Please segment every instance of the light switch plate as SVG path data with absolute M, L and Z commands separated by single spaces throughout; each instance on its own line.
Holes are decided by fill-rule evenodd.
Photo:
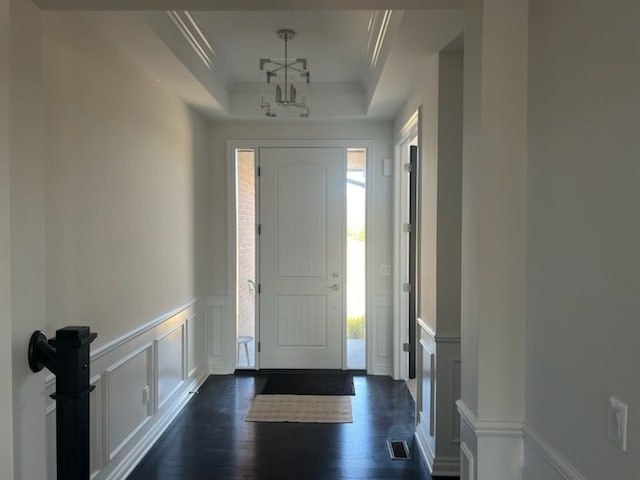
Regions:
M 628 407 L 625 403 L 615 397 L 611 396 L 609 399 L 610 404 L 609 421 L 609 435 L 621 449 L 621 450 L 626 452 L 627 448 L 627 429 Z

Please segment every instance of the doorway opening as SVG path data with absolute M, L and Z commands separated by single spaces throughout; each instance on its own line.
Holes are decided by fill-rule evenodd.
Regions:
M 232 279 L 234 336 L 228 339 L 235 342 L 232 358 L 237 369 L 282 368 L 313 368 L 301 366 L 306 362 L 314 368 L 340 368 L 352 370 L 367 370 L 370 342 L 367 322 L 369 278 L 367 240 L 368 220 L 367 161 L 371 146 L 366 142 L 351 141 L 350 145 L 302 142 L 285 144 L 263 141 L 229 145 L 230 216 L 234 222 L 230 236 L 233 251 L 229 264 L 229 275 Z M 304 347 L 312 350 L 303 362 L 277 361 L 270 357 L 279 352 L 299 350 Z M 335 316 L 317 324 L 332 329 L 313 337 L 312 320 L 320 318 L 325 310 Z M 333 353 L 325 356 L 339 366 L 321 367 L 318 355 L 331 349 Z M 305 300 L 316 302 L 303 314 L 299 303 Z M 329 308 L 321 309 L 314 298 L 325 296 Z M 316 233 L 326 215 L 326 234 Z M 280 283 L 294 279 L 293 283 L 280 293 Z M 309 289 L 311 280 L 318 280 L 317 291 Z M 321 164 L 326 164 L 321 173 L 316 171 Z M 307 282 L 302 281 L 305 275 L 312 278 Z M 327 186 L 319 185 L 324 177 Z
M 236 334 L 236 367 L 240 369 L 256 368 L 256 262 L 256 153 L 254 149 L 235 149 L 235 188 L 236 262 Z
M 347 234 L 346 243 L 346 299 L 347 369 L 366 369 L 366 241 L 366 172 L 367 148 L 347 148 L 346 196 L 346 230 Z

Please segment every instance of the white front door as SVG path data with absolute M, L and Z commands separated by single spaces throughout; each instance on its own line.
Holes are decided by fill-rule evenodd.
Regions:
M 344 269 L 343 238 L 345 190 L 343 148 L 259 148 L 260 177 L 259 182 L 261 232 L 259 245 L 260 253 L 260 368 L 337 369 L 343 368 L 343 305 Z

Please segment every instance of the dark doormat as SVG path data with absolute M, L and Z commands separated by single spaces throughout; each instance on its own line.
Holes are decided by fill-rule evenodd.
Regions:
M 267 379 L 261 393 L 266 394 L 317 395 L 355 395 L 355 390 L 352 376 L 344 374 L 325 374 L 307 373 L 305 374 L 270 374 Z

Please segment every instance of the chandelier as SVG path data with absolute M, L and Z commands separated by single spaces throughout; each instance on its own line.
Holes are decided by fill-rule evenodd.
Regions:
M 284 116 L 297 116 L 305 118 L 309 116 L 309 109 L 306 103 L 305 87 L 310 83 L 310 73 L 307 67 L 307 58 L 288 59 L 288 41 L 294 38 L 295 32 L 289 29 L 282 29 L 277 32 L 278 38 L 284 41 L 284 60 L 264 58 L 260 59 L 260 70 L 265 72 L 267 81 L 263 84 L 260 107 L 265 111 L 265 115 L 269 117 Z M 304 81 L 301 83 L 295 83 L 295 77 L 299 77 Z

